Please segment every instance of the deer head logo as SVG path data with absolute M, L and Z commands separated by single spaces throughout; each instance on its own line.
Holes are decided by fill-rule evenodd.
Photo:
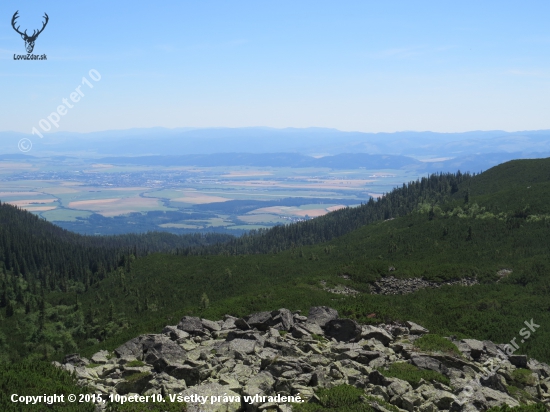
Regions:
M 25 46 L 28 53 L 32 53 L 34 48 L 35 42 L 39 34 L 43 31 L 47 24 L 49 19 L 48 14 L 44 13 L 45 22 L 43 22 L 43 27 L 39 30 L 34 30 L 31 36 L 27 35 L 27 30 L 24 32 L 19 31 L 19 26 L 15 27 L 16 21 L 18 17 L 18 11 L 16 11 L 12 18 L 12 26 L 17 33 L 21 35 L 22 38 L 25 42 Z

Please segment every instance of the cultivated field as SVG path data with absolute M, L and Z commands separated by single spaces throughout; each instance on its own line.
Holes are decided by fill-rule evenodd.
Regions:
M 12 204 L 37 214 L 49 220 L 74 230 L 80 230 L 74 223 L 83 223 L 96 216 L 103 218 L 117 218 L 113 225 L 127 225 L 131 230 L 131 219 L 144 221 L 148 231 L 157 229 L 174 231 L 234 229 L 238 230 L 267 227 L 320 216 L 343 207 L 356 205 L 417 177 L 414 173 L 398 170 L 335 170 L 318 168 L 182 167 L 124 167 L 96 163 L 79 165 L 59 163 L 43 162 L 0 162 L 0 201 Z

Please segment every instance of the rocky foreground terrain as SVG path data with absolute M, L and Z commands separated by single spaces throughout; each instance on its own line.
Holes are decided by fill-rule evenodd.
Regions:
M 225 316 L 224 320 L 214 321 L 192 317 L 183 317 L 178 325 L 165 327 L 161 334 L 142 335 L 125 343 L 112 353 L 102 351 L 87 359 L 71 354 L 58 366 L 75 373 L 81 384 L 89 385 L 102 394 L 160 394 L 166 397 L 172 394 L 231 397 L 229 401 L 212 404 L 188 403 L 189 411 L 292 411 L 292 404 L 244 398 L 250 396 L 298 395 L 308 402 L 319 402 L 315 390 L 347 384 L 364 389 L 364 400 L 376 410 L 437 411 L 483 411 L 501 405 L 518 406 L 519 402 L 542 403 L 550 410 L 550 366 L 511 352 L 505 345 L 497 345 L 489 341 L 453 340 L 458 349 L 457 353 L 419 351 L 414 342 L 430 331 L 412 322 L 402 324 L 360 325 L 352 319 L 340 319 L 336 310 L 326 307 L 312 307 L 307 317 L 285 309 L 256 313 L 244 318 Z M 408 363 L 415 371 L 435 371 L 442 379 L 412 381 L 406 377 L 391 377 L 386 372 L 399 363 Z

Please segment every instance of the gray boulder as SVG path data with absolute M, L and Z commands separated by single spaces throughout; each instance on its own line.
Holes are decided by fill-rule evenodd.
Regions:
M 109 362 L 109 358 L 110 356 L 109 352 L 105 350 L 101 350 L 92 356 L 91 361 L 96 364 L 105 364 Z
M 406 324 L 409 329 L 409 333 L 413 335 L 419 335 L 428 334 L 429 330 L 413 322 L 407 320 Z
M 371 339 L 373 338 L 381 342 L 386 346 L 393 341 L 393 337 L 386 331 L 384 329 L 368 325 L 363 325 L 361 332 L 361 337 L 365 339 Z
M 334 309 L 324 306 L 314 307 L 310 308 L 309 313 L 307 318 L 307 322 L 316 324 L 320 326 L 320 327 L 324 327 L 329 321 L 333 320 L 338 319 L 338 312 Z
M 411 356 L 411 363 L 416 366 L 422 369 L 428 369 L 444 374 L 448 373 L 448 368 L 439 361 L 431 357 L 427 356 Z
M 311 338 L 311 333 L 303 327 L 303 324 L 297 324 L 292 327 L 291 333 L 292 331 L 292 336 L 297 339 Z
M 191 386 L 196 385 L 200 382 L 200 368 L 188 365 L 171 365 L 165 368 L 164 372 L 173 377 L 179 380 L 184 380 L 187 386 Z
M 207 319 L 201 319 L 202 327 L 212 332 L 213 331 L 217 331 L 221 330 L 221 327 L 217 322 L 211 321 Z
M 165 326 L 165 327 L 162 332 L 163 333 L 170 337 L 170 339 L 176 341 L 179 339 L 185 339 L 189 337 L 189 333 L 186 332 L 177 328 L 177 326 Z
M 519 406 L 519 402 L 514 399 L 507 394 L 487 387 L 481 387 L 480 391 L 483 395 L 487 401 L 487 410 L 489 408 L 506 404 L 510 407 L 514 407 Z
M 531 371 L 536 372 L 540 379 L 541 378 L 546 378 L 550 377 L 550 366 L 546 364 L 533 359 L 529 359 L 528 363 L 528 367 Z
M 509 358 L 510 363 L 519 368 L 527 368 L 528 362 L 527 363 L 528 360 L 526 355 L 518 355 L 514 354 L 509 357 Z
M 182 362 L 186 357 L 186 351 L 175 342 L 165 335 L 147 335 L 140 341 L 143 360 L 152 364 L 158 359 L 163 358 L 171 362 Z
M 75 366 L 84 366 L 89 364 L 89 360 L 86 358 L 80 357 L 79 353 L 74 353 L 65 356 L 63 362 L 65 364 L 71 364 Z
M 507 387 L 505 378 L 502 375 L 495 373 L 491 374 L 489 374 L 486 379 L 480 378 L 479 382 L 480 382 L 482 386 L 486 386 L 501 392 L 508 393 L 507 389 L 505 388 Z
M 239 394 L 228 389 L 228 386 L 223 386 L 218 383 L 206 383 L 208 384 L 199 385 L 185 390 L 181 393 L 182 397 L 196 395 L 194 396 L 206 397 L 207 401 L 205 404 L 187 402 L 187 412 L 236 412 L 241 410 L 241 403 Z M 214 403 L 211 402 L 214 396 L 217 401 Z
M 150 373 L 144 373 L 135 376 L 140 376 L 137 379 L 133 377 L 129 379 L 124 379 L 118 382 L 115 387 L 117 393 L 123 395 L 130 393 L 141 393 L 145 389 L 149 382 L 153 379 L 153 375 Z
M 271 312 L 271 317 L 272 317 L 271 321 L 272 325 L 269 325 L 277 329 L 282 330 L 289 331 L 294 324 L 294 320 L 292 312 L 289 309 L 282 308 Z
M 141 358 L 143 354 L 143 350 L 142 346 L 141 341 L 149 335 L 141 335 L 137 337 L 128 341 L 114 350 L 117 357 L 122 358 L 120 357 L 129 358 Z
M 473 359 L 477 359 L 483 354 L 485 346 L 483 342 L 478 340 L 472 339 L 464 339 L 460 341 L 461 345 L 461 349 L 465 349 L 465 352 L 468 352 Z
M 177 328 L 186 332 L 190 334 L 203 334 L 204 328 L 200 318 L 196 317 L 184 316 L 180 321 L 177 326 Z
M 299 324 L 299 325 L 308 332 L 312 334 L 316 334 L 317 335 L 322 336 L 324 333 L 321 327 L 318 324 L 306 322 L 304 323 Z
M 325 335 L 333 338 L 339 341 L 350 341 L 358 339 L 361 335 L 362 329 L 360 325 L 355 321 L 351 319 L 334 319 L 325 324 Z
M 262 331 L 267 331 L 272 323 L 272 319 L 271 312 L 258 312 L 253 314 L 246 318 L 246 322 L 252 327 Z
M 251 354 L 255 352 L 255 347 L 261 348 L 260 344 L 256 340 L 246 339 L 237 338 L 230 341 L 227 341 L 218 347 L 218 351 L 221 353 L 228 352 L 239 352 L 243 354 Z
M 242 330 L 248 330 L 252 328 L 250 326 L 244 319 L 240 318 L 239 318 L 234 321 L 235 328 L 236 327 Z
M 225 315 L 224 320 L 221 326 L 221 328 L 222 330 L 233 329 L 237 327 L 235 324 L 237 318 L 234 317 L 229 315 Z

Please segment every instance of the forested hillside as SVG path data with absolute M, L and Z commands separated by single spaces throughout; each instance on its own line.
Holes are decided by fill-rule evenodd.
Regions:
M 409 183 L 395 189 L 376 200 L 372 198 L 366 203 L 358 207 L 341 209 L 318 218 L 288 225 L 282 225 L 266 230 L 252 231 L 248 234 L 225 243 L 203 248 L 187 248 L 178 252 L 181 254 L 233 254 L 274 253 L 294 247 L 325 242 L 353 231 L 363 226 L 374 222 L 403 216 L 413 211 L 421 202 L 441 203 L 459 191 L 459 185 L 464 186 L 473 177 L 469 174 L 463 174 L 459 171 L 453 174 L 449 173 L 434 174 Z
M 216 234 L 180 236 L 158 232 L 101 237 L 97 236 L 83 236 L 67 231 L 17 207 L 0 203 L 0 260 L 3 264 L 4 275 L 8 272 L 32 284 L 31 279 L 39 282 L 49 290 L 57 288 L 67 290 L 68 285 L 75 282 L 88 283 L 94 278 L 100 278 L 117 266 L 121 256 L 129 251 L 137 256 L 155 252 L 169 252 L 178 248 L 200 246 L 227 241 L 232 236 Z
M 110 350 L 141 333 L 156 332 L 186 314 L 214 319 L 230 313 L 235 316 L 287 306 L 294 310 L 324 305 L 335 307 L 344 316 L 375 324 L 382 321 L 413 320 L 440 334 L 507 342 L 531 319 L 542 327 L 519 350 L 543 361 L 550 361 L 550 178 L 539 178 L 539 171 L 549 169 L 550 159 L 506 163 L 476 176 L 459 174 L 431 176 L 396 189 L 379 200 L 372 200 L 358 208 L 337 211 L 318 219 L 254 234 L 222 244 L 221 239 L 200 237 L 186 240 L 195 245 L 216 239 L 221 241 L 213 245 L 194 248 L 179 245 L 171 234 L 106 238 L 82 237 L 63 231 L 27 213 L 5 205 L 2 208 L 2 251 L 0 344 L 3 362 L 33 356 L 34 358 L 58 359 L 70 351 L 90 354 L 101 348 Z M 467 278 L 477 284 L 472 286 L 442 286 L 405 295 L 371 295 L 372 285 L 391 276 L 396 279 L 421 279 L 438 283 Z M 177 250 L 171 253 L 144 253 L 163 248 Z

